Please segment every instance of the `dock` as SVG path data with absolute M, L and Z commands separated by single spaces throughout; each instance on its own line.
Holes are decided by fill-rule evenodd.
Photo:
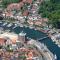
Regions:
M 41 38 L 37 39 L 38 41 L 48 38 L 50 36 L 48 36 Z

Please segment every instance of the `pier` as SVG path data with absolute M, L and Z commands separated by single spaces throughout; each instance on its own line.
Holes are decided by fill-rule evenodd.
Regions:
M 41 38 L 37 39 L 38 41 L 48 38 L 50 36 L 48 36 Z

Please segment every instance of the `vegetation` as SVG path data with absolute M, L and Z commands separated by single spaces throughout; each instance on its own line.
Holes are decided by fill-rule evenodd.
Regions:
M 26 60 L 26 56 L 20 56 L 18 57 L 22 60 Z
M 42 18 L 43 17 L 49 18 L 49 24 L 53 24 L 51 25 L 56 28 L 60 28 L 59 26 L 60 24 L 60 0 L 44 0 L 39 7 L 38 13 L 41 14 Z
M 21 1 L 22 0 L 2 0 L 2 4 L 4 8 L 6 8 L 8 4 L 13 3 L 17 3 Z
M 2 49 L 3 46 L 0 45 L 0 49 Z
M 13 52 L 13 49 L 10 49 L 10 45 L 8 45 L 5 47 L 8 52 Z
M 28 9 L 29 4 L 27 3 L 26 2 L 22 8 L 21 6 L 21 10 L 20 10 L 23 15 L 23 13 L 24 11 Z

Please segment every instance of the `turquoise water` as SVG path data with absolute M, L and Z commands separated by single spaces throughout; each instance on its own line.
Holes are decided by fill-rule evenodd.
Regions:
M 23 30 L 26 34 L 27 32 L 27 36 L 31 38 L 36 39 L 41 38 L 47 36 L 47 35 L 39 31 L 33 30 L 35 29 L 24 28 L 26 27 L 22 28 L 18 27 L 12 31 L 16 31 L 14 32 L 17 33 L 17 34 L 21 32 Z M 54 44 L 50 38 L 47 38 L 40 41 L 40 42 L 44 43 L 52 53 L 57 55 L 57 60 L 60 60 L 60 49 L 55 43 Z
M 5 26 L 2 26 L 0 22 L 0 27 L 3 27 L 5 29 L 3 30 L 8 29 L 9 29 L 14 32 L 18 34 L 23 30 L 26 34 L 27 32 L 27 37 L 29 37 L 35 39 L 41 38 L 47 36 L 46 34 L 36 30 L 23 27 L 24 28 L 18 27 L 14 29 L 12 29 L 14 25 L 13 26 L 9 28 Z M 40 42 L 44 43 L 52 53 L 57 55 L 57 60 L 60 60 L 60 49 L 55 43 L 54 44 L 50 38 L 47 38 L 40 41 Z
M 18 27 L 15 29 L 14 30 L 16 34 L 17 32 L 17 34 L 21 32 L 23 30 L 26 34 L 27 32 L 27 36 L 31 38 L 36 39 L 41 38 L 47 36 L 47 35 L 39 31 L 36 31 L 36 30 L 23 27 L 24 28 Z M 57 55 L 57 60 L 60 60 L 60 49 L 55 43 L 54 44 L 50 38 L 47 38 L 40 41 L 40 42 L 44 43 L 52 53 Z

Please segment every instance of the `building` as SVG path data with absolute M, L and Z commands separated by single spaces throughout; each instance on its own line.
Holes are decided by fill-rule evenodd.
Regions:
M 8 40 L 6 42 L 7 46 L 9 44 L 15 44 L 17 39 L 18 39 L 18 36 L 16 34 L 12 33 L 4 32 L 6 33 L 0 34 L 0 37 L 6 39 L 4 40 Z
M 20 23 L 24 23 L 25 22 L 25 18 L 22 16 L 18 16 L 16 17 Z
M 18 36 L 18 40 L 22 42 L 22 43 L 26 41 L 25 40 L 26 33 L 25 33 L 22 31 Z
M 6 41 L 4 38 L 0 38 L 0 46 L 1 46 L 5 45 Z
M 44 18 L 32 17 L 33 16 L 29 17 L 29 20 L 27 21 L 30 25 L 34 25 L 32 24 L 39 26 L 46 26 L 46 22 L 48 22 L 48 19 Z
M 25 10 L 22 15 L 24 16 L 28 16 L 29 15 L 29 11 L 27 10 Z
M 18 3 L 13 3 L 8 5 L 7 10 L 10 11 L 15 10 L 13 9 L 19 10 L 22 6 L 23 8 L 24 3 L 22 2 Z
M 24 3 L 27 3 L 32 4 L 32 0 L 23 0 Z

